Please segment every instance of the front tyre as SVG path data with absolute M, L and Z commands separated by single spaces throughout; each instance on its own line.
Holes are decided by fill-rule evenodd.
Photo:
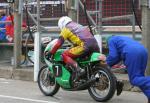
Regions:
M 88 90 L 89 93 L 93 99 L 99 102 L 105 102 L 111 99 L 115 93 L 116 87 L 116 79 L 114 75 L 113 75 L 109 69 L 110 68 L 104 67 L 106 68 L 102 68 L 98 66 L 96 67 L 95 68 L 96 71 L 92 74 L 91 78 L 95 77 L 100 79 L 92 85 L 90 87 Z
M 42 93 L 47 96 L 51 96 L 55 95 L 58 91 L 60 87 L 58 83 L 56 81 L 54 77 L 49 70 L 48 66 L 43 66 L 40 70 L 38 76 L 38 85 Z

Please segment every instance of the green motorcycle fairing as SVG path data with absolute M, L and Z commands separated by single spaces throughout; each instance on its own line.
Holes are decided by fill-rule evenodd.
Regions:
M 44 59 L 49 68 L 49 69 L 52 73 L 53 74 L 60 74 L 57 76 L 55 76 L 57 82 L 60 86 L 64 88 L 69 89 L 71 88 L 71 84 L 70 81 L 71 75 L 69 71 L 64 66 L 62 63 L 63 62 L 61 54 L 63 53 L 65 49 L 58 49 L 55 54 L 54 53 L 53 60 L 55 62 L 51 62 L 44 57 Z M 81 63 L 87 65 L 85 64 L 97 61 L 100 61 L 99 56 L 102 54 L 98 53 L 92 53 L 92 54 L 88 59 L 84 60 L 83 60 L 79 58 L 77 60 L 78 63 Z M 50 51 L 54 44 L 55 44 L 56 40 L 51 42 L 46 46 L 44 53 L 45 52 Z M 55 67 L 54 69 L 55 66 L 57 70 L 58 68 L 58 70 L 55 71 Z
M 53 61 L 55 62 L 52 62 L 46 59 L 45 56 L 44 54 L 44 59 L 44 60 L 47 65 L 48 65 L 49 69 L 54 76 L 55 71 L 54 71 L 53 67 L 59 67 L 57 66 L 62 67 L 57 69 L 61 69 L 61 75 L 60 76 L 56 76 L 55 78 L 57 83 L 64 88 L 71 88 L 70 81 L 71 74 L 70 73 L 63 65 L 64 64 L 58 63 L 62 61 L 62 56 L 61 55 L 64 50 L 65 49 L 58 49 L 56 53 L 54 54 Z M 45 55 L 45 52 L 50 51 L 57 41 L 57 39 L 55 39 L 49 43 L 46 47 L 44 51 L 44 53 Z M 56 71 L 57 72 L 60 70 Z

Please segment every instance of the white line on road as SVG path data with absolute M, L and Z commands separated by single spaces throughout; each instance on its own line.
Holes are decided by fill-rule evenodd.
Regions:
M 39 100 L 27 98 L 16 97 L 12 96 L 0 95 L 1 98 L 6 98 L 18 100 L 30 101 L 34 102 L 45 103 L 58 103 L 60 102 L 55 102 L 49 101 Z

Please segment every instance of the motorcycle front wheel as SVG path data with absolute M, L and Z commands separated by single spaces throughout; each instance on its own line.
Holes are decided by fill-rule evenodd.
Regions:
M 49 66 L 43 66 L 40 70 L 38 76 L 38 85 L 42 93 L 47 96 L 51 96 L 55 95 L 58 91 L 60 87 L 58 83 L 56 81 L 54 77 L 51 73 L 48 67 Z
M 97 66 L 95 69 L 97 70 L 92 74 L 91 78 L 96 77 L 94 78 L 99 78 L 99 80 L 94 83 L 94 84 L 89 87 L 88 91 L 92 98 L 97 101 L 100 102 L 105 102 L 111 99 L 115 93 L 116 87 L 116 79 L 114 75 L 112 74 L 114 73 L 111 73 L 110 69 L 106 67 L 104 68 Z

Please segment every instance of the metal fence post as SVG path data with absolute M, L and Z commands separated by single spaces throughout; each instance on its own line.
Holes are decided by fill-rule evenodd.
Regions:
M 40 29 L 40 0 L 37 0 L 37 33 L 35 33 L 34 48 L 34 81 L 36 82 L 38 78 L 38 74 L 40 67 L 41 61 L 40 63 L 41 57 L 40 59 L 41 49 L 41 39 L 40 32 L 41 34 Z
M 150 34 L 149 36 L 150 32 L 150 9 L 148 7 L 148 0 L 141 0 L 142 15 L 142 42 L 148 50 L 148 53 L 150 53 Z M 147 65 L 147 69 L 146 74 L 149 75 L 150 75 L 150 57 L 149 55 Z
M 22 25 L 21 20 L 21 15 L 18 10 L 19 6 L 19 0 L 15 0 L 14 9 L 14 68 L 18 68 L 20 66 L 21 60 L 21 44 L 20 46 L 21 42 L 21 23 Z

